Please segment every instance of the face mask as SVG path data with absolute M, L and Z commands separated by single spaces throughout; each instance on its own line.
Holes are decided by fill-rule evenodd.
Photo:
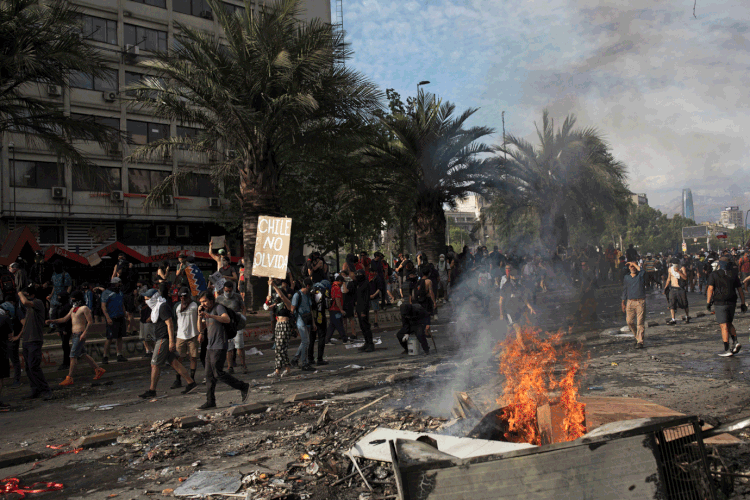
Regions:
M 223 296 L 228 299 L 232 298 L 233 294 L 233 292 L 228 291 L 224 291 Z
M 83 305 L 83 301 L 74 301 L 73 303 L 74 307 L 81 307 Z
M 439 258 L 440 262 L 444 262 L 445 260 L 445 258 L 440 258 L 440 260 Z

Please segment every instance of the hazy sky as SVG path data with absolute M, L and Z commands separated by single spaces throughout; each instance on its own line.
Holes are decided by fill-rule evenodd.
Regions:
M 611 144 L 616 156 L 628 165 L 631 190 L 647 193 L 652 206 L 680 197 L 682 187 L 691 187 L 696 194 L 720 195 L 730 188 L 748 192 L 750 131 L 747 113 L 750 91 L 750 1 L 719 1 L 697 0 L 696 19 L 693 15 L 693 0 L 547 0 L 541 1 L 459 0 L 344 0 L 344 24 L 355 55 L 351 63 L 384 88 L 394 88 L 404 97 L 415 94 L 418 80 L 431 80 L 426 89 L 456 103 L 459 109 L 480 107 L 473 124 L 485 124 L 497 128 L 496 142 L 501 142 L 501 111 L 506 110 L 506 131 L 529 138 L 545 107 L 559 123 L 569 113 L 576 114 L 580 126 L 596 126 Z

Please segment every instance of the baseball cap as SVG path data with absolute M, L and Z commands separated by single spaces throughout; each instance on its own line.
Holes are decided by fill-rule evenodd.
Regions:
M 185 296 L 189 296 L 191 295 L 190 290 L 188 287 L 181 287 L 179 290 L 178 294 L 180 297 Z
M 122 282 L 122 281 L 119 277 L 115 277 L 111 279 L 110 283 L 113 284 L 118 284 Z
M 16 262 L 14 262 L 9 265 L 9 268 L 18 268 L 19 266 L 20 265 Z
M 143 296 L 147 298 L 152 298 L 157 292 L 158 294 L 158 290 L 151 288 L 144 293 Z

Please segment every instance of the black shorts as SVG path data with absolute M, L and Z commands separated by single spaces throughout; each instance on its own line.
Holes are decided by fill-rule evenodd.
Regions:
M 671 288 L 669 295 L 669 303 L 670 309 L 675 310 L 679 308 L 682 309 L 688 309 L 688 302 L 687 295 L 685 290 L 681 288 Z
M 736 303 L 731 305 L 715 305 L 714 308 L 715 312 L 716 320 L 718 324 L 732 324 L 734 318 L 736 307 Z
M 126 329 L 125 324 L 125 319 L 122 317 L 118 318 L 112 318 L 112 325 L 107 324 L 106 333 L 106 338 L 109 340 L 114 340 L 124 338 Z

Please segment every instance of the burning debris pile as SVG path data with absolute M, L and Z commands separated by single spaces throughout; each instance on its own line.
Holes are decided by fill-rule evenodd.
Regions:
M 585 405 L 579 401 L 578 384 L 582 363 L 580 350 L 570 345 L 561 342 L 562 332 L 544 339 L 540 337 L 540 330 L 525 327 L 518 330 L 517 334 L 498 344 L 496 351 L 500 360 L 500 372 L 505 378 L 503 396 L 496 401 L 503 407 L 500 413 L 502 436 L 494 436 L 505 441 L 537 445 L 574 440 L 586 434 L 585 415 Z M 563 373 L 557 376 L 556 364 L 562 364 Z

